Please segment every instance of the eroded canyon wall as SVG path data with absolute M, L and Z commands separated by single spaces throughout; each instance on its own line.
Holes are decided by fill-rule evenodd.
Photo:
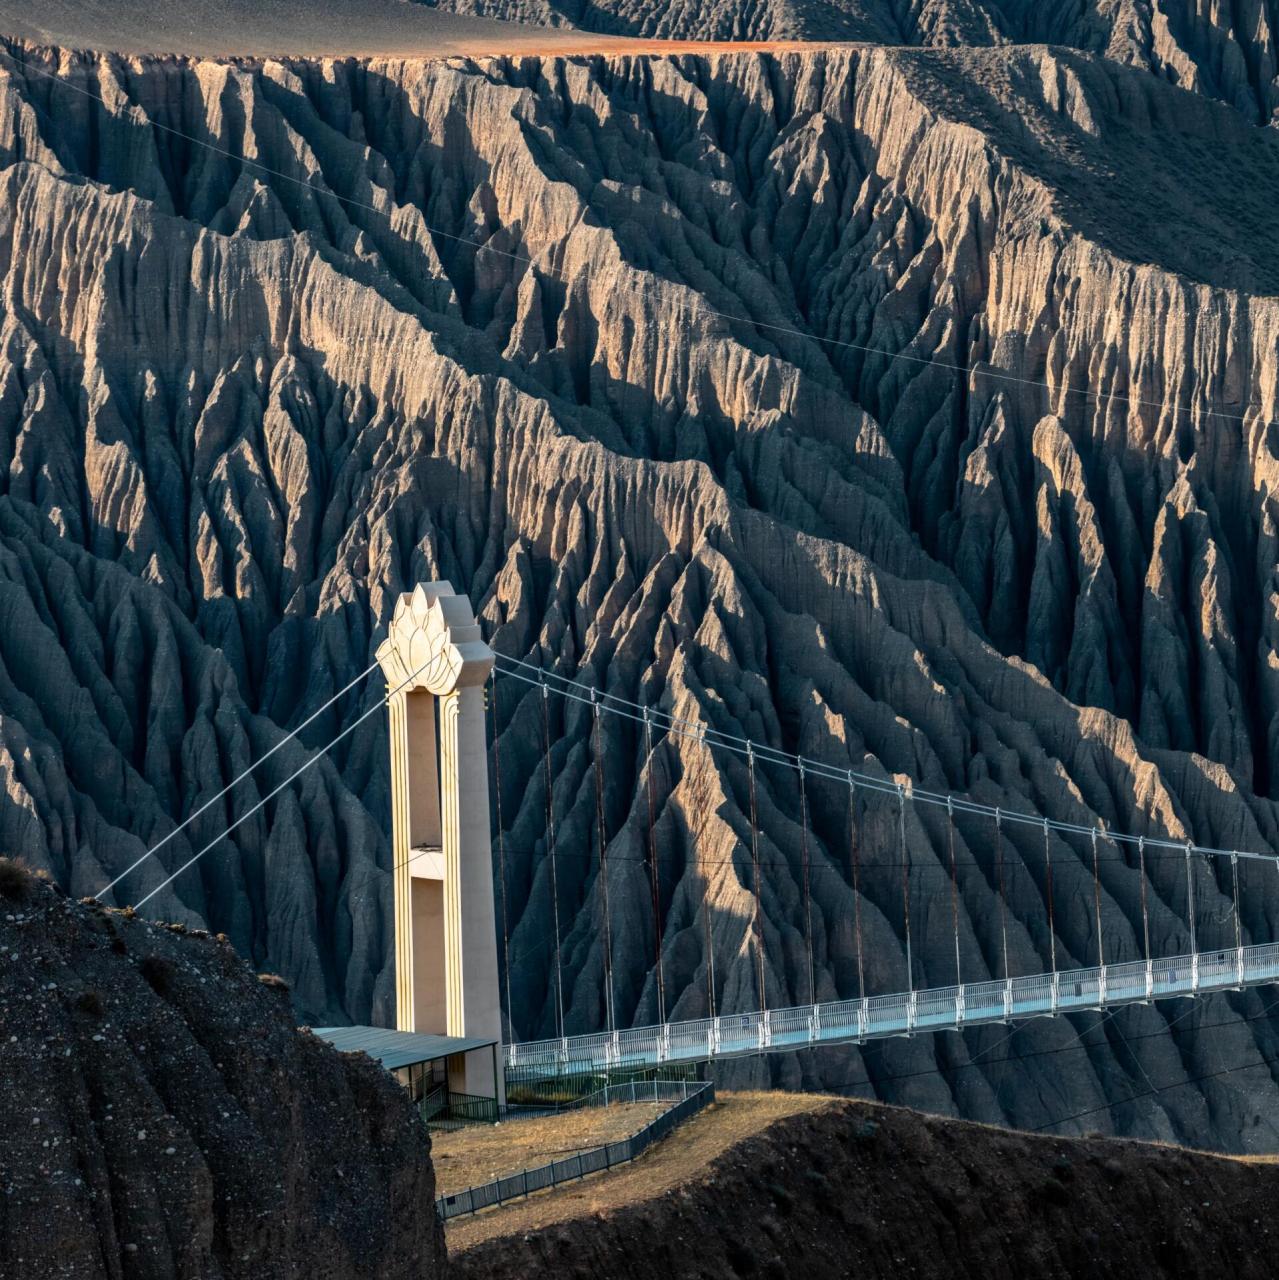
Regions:
M 366 666 L 399 591 L 438 576 L 471 593 L 497 650 L 789 751 L 1037 814 L 1239 848 L 1276 846 L 1275 379 L 1279 141 L 1234 110 L 1107 59 L 1040 48 L 943 51 L 876 49 L 646 58 L 210 62 L 75 55 L 16 46 L 0 81 L 0 343 L 1 726 L 4 840 L 80 894 L 102 886 Z M 1276 1144 L 1269 1071 L 1198 1079 L 1263 1052 L 1275 1034 L 1258 993 L 1203 1006 L 1136 1010 L 1092 1028 L 1062 1022 L 779 1060 L 782 1083 L 869 1088 L 895 1101 L 1028 1125 L 1109 1103 L 1087 1126 L 1249 1149 Z M 256 964 L 288 974 L 305 1018 L 386 1018 L 391 996 L 385 730 L 372 681 L 303 731 L 312 748 L 351 728 L 331 755 L 149 904 L 158 916 L 223 930 Z M 705 1011 L 709 915 L 719 1010 L 757 1008 L 745 765 L 676 737 L 658 745 L 653 772 L 666 1008 L 678 1017 Z M 529 1038 L 556 1026 L 540 695 L 508 677 L 496 689 L 515 1032 Z M 549 703 L 568 1030 L 601 1025 L 604 972 L 588 706 Z M 620 1019 L 646 1023 L 658 1014 L 641 735 L 629 721 L 602 721 L 611 924 Z M 810 998 L 795 777 L 764 767 L 758 781 L 769 1004 Z M 817 996 L 857 995 L 846 787 L 809 788 Z M 862 928 L 871 990 L 906 984 L 896 800 L 861 796 Z M 916 983 L 953 980 L 947 834 L 941 812 L 908 808 Z M 965 979 L 1003 973 L 991 823 L 959 823 L 961 959 Z M 1007 827 L 1010 968 L 1040 972 L 1049 958 L 1041 832 Z M 1059 962 L 1096 960 L 1090 849 L 1053 838 Z M 306 751 L 292 743 L 167 846 L 160 862 L 176 869 L 299 767 Z M 1107 959 L 1141 955 L 1139 869 L 1107 843 L 1101 863 Z M 1184 949 L 1185 868 L 1167 857 L 1150 859 L 1151 943 L 1157 953 Z M 1228 868 L 1194 864 L 1205 947 L 1231 937 Z M 1279 878 L 1245 869 L 1245 929 L 1270 938 Z M 152 860 L 113 895 L 134 902 L 166 873 Z
M 431 6 L 454 13 L 622 35 L 669 39 L 851 41 L 950 48 L 1039 43 L 1067 46 L 1147 70 L 1167 82 L 1227 102 L 1258 122 L 1270 122 L 1279 103 L 1279 52 L 1276 48 L 1279 14 L 1277 0 L 1250 0 L 1229 6 L 1209 0 L 769 0 L 748 5 L 735 0 L 440 0 Z

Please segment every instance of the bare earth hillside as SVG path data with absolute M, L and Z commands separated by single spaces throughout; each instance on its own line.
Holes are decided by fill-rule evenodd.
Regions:
M 659 55 L 214 60 L 87 54 L 9 42 L 0 78 L 0 836 L 78 894 L 95 891 L 368 663 L 398 592 L 438 576 L 471 593 L 497 648 L 761 742 L 1034 813 L 1234 847 L 1275 847 L 1279 772 L 1279 630 L 1275 570 L 1278 137 L 1235 109 L 1099 55 L 1035 46 L 964 49 L 853 48 Z M 1265 1066 L 1174 1088 L 1269 1050 L 1265 995 L 1123 1013 L 1096 1030 L 1062 1021 L 778 1060 L 737 1070 L 792 1085 L 845 1086 L 976 1119 L 1034 1125 L 1111 1103 L 1086 1125 L 1243 1150 L 1274 1147 L 1276 1086 Z M 223 931 L 256 966 L 288 975 L 303 1017 L 366 1020 L 389 1013 L 385 726 L 374 714 L 326 760 L 149 904 L 158 916 Z M 658 746 L 654 783 L 668 1009 L 679 1018 L 706 1010 L 705 898 L 709 895 L 719 1010 L 755 1008 L 745 767 L 677 739 Z M 551 906 L 538 692 L 507 680 L 497 690 L 516 1032 L 553 1032 Z M 603 958 L 586 708 L 550 703 L 568 1031 L 601 1026 Z M 605 801 L 619 1014 L 626 1024 L 658 1015 L 638 733 L 607 720 Z M 760 770 L 768 1004 L 809 1000 L 795 779 Z M 817 996 L 856 995 L 845 787 L 811 786 Z M 896 804 L 868 798 L 857 810 L 870 990 L 906 986 Z M 908 812 L 916 983 L 954 980 L 945 832 L 934 811 Z M 1002 974 L 992 823 L 960 821 L 962 967 L 966 979 Z M 1011 971 L 1047 968 L 1042 835 L 1008 829 Z M 302 763 L 293 743 L 113 893 L 133 902 Z M 1059 961 L 1096 960 L 1089 849 L 1054 839 Z M 1107 843 L 1101 860 L 1107 959 L 1141 954 L 1139 872 Z M 1186 948 L 1182 861 L 1153 858 L 1148 888 L 1156 953 Z M 1195 864 L 1203 946 L 1231 941 L 1227 869 Z M 1279 876 L 1245 867 L 1245 930 L 1270 938 Z M 303 733 L 319 746 L 381 696 L 370 683 Z
M 569 51 L 581 47 L 582 37 L 570 31 L 555 32 L 440 12 L 403 0 L 263 0 L 262 4 L 245 0 L 197 0 L 155 8 L 113 4 L 105 0 L 44 0 L 36 7 L 9 0 L 0 0 L 0 31 L 40 43 L 132 53 L 174 53 L 218 57 L 277 55 L 316 56 L 404 55 L 422 57 L 502 52 L 560 46 Z M 604 42 L 627 45 L 624 39 Z
M 335 1280 L 443 1275 L 444 1241 L 431 1209 L 435 1190 L 427 1136 L 402 1090 L 364 1055 L 343 1055 L 293 1026 L 286 992 L 261 982 L 223 939 L 188 937 L 95 905 L 76 904 L 0 860 L 0 1073 L 7 1097 L 0 1115 L 0 1274 L 24 1280 L 112 1278 L 187 1280 L 321 1276 Z
M 615 51 L 699 49 L 704 36 L 695 30 L 683 44 L 663 38 L 638 38 L 564 26 L 553 19 L 545 26 L 513 10 L 497 21 L 460 12 L 456 14 L 406 0 L 192 0 L 156 9 L 91 0 L 45 0 L 36 8 L 10 0 L 0 0 L 0 32 L 37 43 L 129 53 L 177 53 L 209 57 L 312 56 L 316 57 L 393 56 L 421 57 L 488 56 L 508 54 L 574 54 Z M 781 47 L 790 41 L 768 40 L 769 47 Z
M 1267 1212 L 1279 1185 L 1277 1167 L 1128 1142 L 1051 1140 L 880 1107 L 838 1104 L 785 1118 L 731 1147 L 657 1196 L 554 1217 L 553 1196 L 527 1204 L 548 1219 L 531 1231 L 523 1220 L 495 1233 L 503 1209 L 473 1246 L 456 1246 L 450 1233 L 451 1273 L 464 1280 L 503 1276 L 636 1279 L 659 1275 L 691 1280 L 709 1276 L 811 1277 L 816 1280 L 850 1277 L 1080 1277 L 1267 1277 L 1273 1274 L 1275 1230 Z M 589 1182 L 575 1194 L 587 1200 Z

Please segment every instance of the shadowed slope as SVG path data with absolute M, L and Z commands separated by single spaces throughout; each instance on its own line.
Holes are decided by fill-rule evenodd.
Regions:
M 336 1279 L 441 1276 L 445 1262 L 442 1233 L 430 1210 L 434 1193 L 428 1138 L 405 1094 L 364 1055 L 340 1055 L 294 1025 L 286 993 L 258 979 L 222 938 L 191 937 L 96 906 L 72 903 L 0 859 L 0 1068 L 8 1095 L 0 1124 L 0 1272 L 30 1280 L 56 1276 L 283 1277 L 311 1272 Z

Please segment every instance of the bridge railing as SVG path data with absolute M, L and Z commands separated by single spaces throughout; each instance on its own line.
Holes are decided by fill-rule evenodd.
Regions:
M 507 1046 L 507 1070 L 530 1075 L 644 1066 L 677 1061 L 694 1061 L 932 1030 L 1084 1010 L 1279 980 L 1279 944 L 1271 943 L 966 984 L 703 1019 Z

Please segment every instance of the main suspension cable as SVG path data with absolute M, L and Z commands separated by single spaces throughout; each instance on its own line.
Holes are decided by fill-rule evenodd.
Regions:
M 849 772 L 846 767 L 787 752 L 697 722 L 650 709 L 652 722 L 669 735 L 685 737 L 746 757 L 748 745 L 759 761 L 796 770 L 801 759 L 808 774 L 842 782 Z M 548 680 L 560 683 L 554 693 L 589 705 L 591 686 L 521 660 L 498 655 L 500 674 L 536 687 Z M 994 817 L 995 806 L 983 804 L 960 795 L 920 787 L 911 782 L 911 802 L 947 807 L 951 812 Z M 1039 826 L 1047 820 L 1050 829 L 1066 835 L 1090 837 L 1095 827 L 1000 807 L 1003 822 Z M 1107 831 L 1110 842 L 1135 844 L 1144 837 L 1147 847 L 1181 855 L 1186 846 L 1186 839 L 1135 834 Z M 1232 857 L 1270 862 L 1279 867 L 1279 853 L 1240 849 L 1234 850 L 1197 844 L 1191 839 L 1191 849 L 1206 857 Z M 642 723 L 644 704 L 632 702 L 617 695 L 597 691 L 603 711 Z M 869 791 L 895 795 L 899 784 L 892 779 L 854 770 L 853 775 L 859 786 Z
M 336 745 L 350 734 L 364 721 L 388 703 L 393 696 L 405 688 L 431 664 L 431 658 L 402 682 L 384 696 L 320 749 L 264 797 L 226 827 L 223 831 L 133 905 L 134 912 L 139 909 L 220 843 L 234 830 L 263 808 L 268 802 L 283 791 L 295 780 L 315 764 Z

